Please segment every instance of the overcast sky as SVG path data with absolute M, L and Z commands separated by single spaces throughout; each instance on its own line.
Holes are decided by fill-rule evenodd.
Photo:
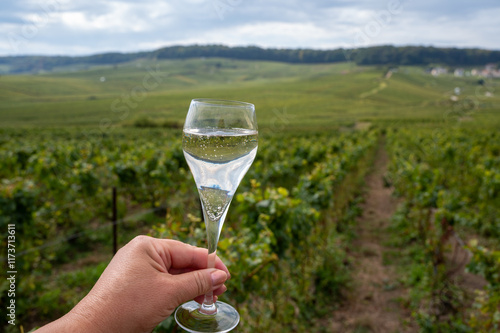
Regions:
M 385 44 L 402 45 L 430 45 L 442 47 L 475 47 L 500 50 L 500 0 L 492 0 L 285 0 L 55 0 L 0 0 L 0 55 L 42 54 L 47 55 L 85 55 L 106 52 L 129 52 L 151 50 L 171 45 L 207 44 L 244 45 L 279 48 L 317 48 L 360 47 Z

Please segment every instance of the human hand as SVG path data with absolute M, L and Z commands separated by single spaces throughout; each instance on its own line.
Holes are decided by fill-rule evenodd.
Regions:
M 138 236 L 125 246 L 119 250 L 88 295 L 67 314 L 58 321 L 41 328 L 39 332 L 43 333 L 45 328 L 49 332 L 68 331 L 68 325 L 77 325 L 79 332 L 150 332 L 163 320 L 172 314 L 176 307 L 185 302 L 194 299 L 201 303 L 206 292 L 213 290 L 215 295 L 221 295 L 226 289 L 224 283 L 230 276 L 226 267 L 218 257 L 214 269 L 206 269 L 207 261 L 207 250 L 188 245 L 177 241 Z

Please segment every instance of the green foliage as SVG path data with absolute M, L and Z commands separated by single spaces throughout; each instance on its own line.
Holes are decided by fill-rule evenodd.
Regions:
M 179 122 L 164 120 L 154 120 L 150 118 L 146 117 L 142 117 L 137 119 L 133 122 L 133 126 L 139 128 L 157 128 L 159 127 L 170 128 L 178 129 L 182 128 L 182 124 L 178 123 Z
M 405 282 L 411 286 L 414 309 L 423 306 L 414 316 L 430 330 L 448 325 L 460 332 L 463 323 L 483 333 L 497 329 L 498 290 L 489 288 L 477 297 L 470 317 L 460 316 L 461 293 L 447 280 L 443 262 L 448 249 L 441 241 L 450 226 L 457 233 L 464 229 L 497 240 L 499 196 L 497 96 L 481 97 L 485 91 L 493 92 L 499 81 L 488 78 L 478 90 L 477 78 L 431 77 L 420 68 L 402 67 L 388 79 L 382 78 L 388 68 L 357 67 L 352 63 L 311 65 L 233 60 L 220 58 L 176 60 L 137 59 L 115 66 L 101 66 L 106 62 L 133 60 L 113 54 L 94 59 L 83 71 L 69 72 L 52 62 L 54 72 L 36 75 L 2 76 L 0 83 L 0 226 L 15 222 L 18 234 L 19 314 L 20 323 L 38 325 L 70 309 L 91 286 L 104 266 L 94 271 L 80 266 L 67 275 L 63 266 L 93 252 L 111 251 L 110 233 L 111 187 L 118 186 L 118 218 L 127 217 L 120 227 L 120 244 L 138 233 L 148 233 L 205 246 L 205 232 L 199 217 L 199 200 L 181 149 L 179 129 L 191 98 L 201 96 L 252 101 L 257 107 L 260 135 L 258 156 L 240 186 L 229 213 L 218 250 L 233 274 L 226 297 L 237 306 L 245 323 L 240 331 L 308 331 L 317 316 L 324 315 L 349 285 L 349 263 L 345 254 L 359 208 L 355 205 L 360 186 L 359 181 L 370 165 L 370 157 L 379 136 L 379 130 L 361 131 L 362 127 L 377 128 L 387 136 L 392 166 L 386 181 L 408 200 L 394 221 L 403 254 L 400 259 L 412 262 Z M 349 55 L 362 62 L 362 51 L 375 62 L 390 61 L 402 50 L 406 62 L 412 51 L 386 48 L 372 55 L 367 49 Z M 136 93 L 152 70 L 159 75 L 158 86 L 139 97 Z M 482 274 L 494 274 L 486 268 L 493 262 L 489 256 L 478 255 L 474 270 Z M 450 304 L 438 321 L 435 310 L 441 297 Z M 455 104 L 449 101 L 450 92 L 459 85 L 463 93 Z M 325 54 L 302 51 L 302 56 L 317 62 Z M 158 331 L 176 330 L 171 318 L 158 327 Z M 460 125 L 441 132 L 444 114 L 446 126 L 452 121 Z M 65 69 L 84 67 L 70 62 Z M 147 218 L 135 216 L 146 208 Z M 461 123 L 464 115 L 475 120 Z
M 288 191 L 283 188 L 268 188 L 261 190 L 258 183 L 254 183 L 252 191 L 237 195 L 238 209 L 243 215 L 246 212 L 256 212 L 253 214 L 245 214 L 242 220 L 242 225 L 251 228 L 254 232 L 258 233 L 262 230 L 269 229 L 274 237 L 272 243 L 273 252 L 281 258 L 292 245 L 300 247 L 302 242 L 306 239 L 312 228 L 317 222 L 319 218 L 317 211 L 309 206 L 303 204 L 301 200 L 290 198 Z M 254 234 L 254 238 L 258 238 L 258 234 Z
M 17 138 L 8 145 L 0 145 L 2 181 L 0 188 L 1 212 L 0 217 L 2 224 L 15 223 L 17 228 L 19 281 L 17 310 L 20 323 L 42 323 L 68 311 L 94 283 L 105 265 L 66 272 L 59 271 L 60 267 L 91 250 L 109 248 L 110 239 L 98 226 L 110 219 L 110 188 L 118 187 L 120 216 L 130 209 L 164 207 L 167 212 L 165 223 L 150 222 L 152 236 L 173 238 L 204 247 L 206 236 L 199 217 L 192 214 L 199 211 L 199 200 L 181 150 L 179 133 L 155 129 L 128 129 L 103 136 L 93 135 L 77 130 L 41 130 L 23 138 L 17 130 L 1 130 L 0 140 L 7 141 Z M 226 293 L 245 318 L 247 329 L 278 331 L 283 329 L 303 327 L 316 316 L 323 315 L 332 301 L 340 298 L 349 281 L 345 250 L 347 237 L 338 232 L 336 221 L 343 221 L 343 216 L 353 219 L 355 210 L 348 204 L 358 188 L 349 186 L 350 178 L 361 178 L 367 169 L 363 161 L 369 157 L 378 139 L 377 131 L 353 131 L 344 133 L 318 133 L 313 136 L 263 135 L 256 163 L 243 182 L 230 210 L 217 252 L 233 273 Z M 157 330 L 166 331 L 172 324 L 165 321 Z M 140 230 L 134 224 L 133 232 Z M 255 304 L 260 306 L 256 313 Z
M 102 244 L 111 244 L 109 233 L 103 237 L 99 229 L 100 224 L 109 223 L 111 212 L 110 200 L 112 187 L 118 185 L 121 199 L 133 204 L 156 208 L 164 204 L 167 193 L 182 191 L 182 183 L 186 179 L 185 162 L 180 151 L 180 142 L 172 138 L 169 133 L 151 133 L 149 139 L 135 140 L 137 147 L 128 141 L 131 136 L 117 144 L 120 134 L 111 139 L 88 136 L 82 139 L 82 131 L 40 131 L 29 136 L 20 137 L 6 145 L 0 146 L 0 168 L 2 175 L 0 186 L 0 227 L 7 231 L 7 224 L 14 224 L 16 229 L 16 266 L 20 279 L 17 288 L 17 310 L 19 320 L 31 320 L 37 311 L 31 308 L 43 310 L 38 319 L 51 318 L 66 311 L 81 294 L 68 295 L 59 287 L 49 288 L 45 282 L 54 268 Z M 67 298 L 74 301 L 66 303 L 52 302 L 56 308 L 42 306 L 46 301 Z M 10 136 L 18 135 L 16 131 L 1 131 L 0 137 L 8 141 Z M 169 149 L 156 149 L 163 144 L 164 140 L 171 141 Z M 174 186 L 170 175 L 175 175 L 179 186 Z M 2 238 L 1 244 L 6 248 L 7 238 Z M 119 214 L 125 214 L 122 203 Z M 70 285 L 67 281 L 62 284 L 68 289 Z
M 295 63 L 329 63 L 349 61 L 353 61 L 361 65 L 428 65 L 438 63 L 456 66 L 481 65 L 488 63 L 498 63 L 500 59 L 500 53 L 496 51 L 473 49 L 441 48 L 418 46 L 395 47 L 390 45 L 351 49 L 318 50 L 308 49 L 264 49 L 256 46 L 238 47 L 231 47 L 220 45 L 192 45 L 190 46 L 171 46 L 149 52 L 127 53 L 109 53 L 79 57 L 68 57 L 30 56 L 0 57 L 0 64 L 10 67 L 9 73 L 21 73 L 43 71 L 48 71 L 69 66 L 87 67 L 91 65 L 112 65 L 116 66 L 130 61 L 144 59 L 181 59 L 206 57 L 211 58 L 215 57 L 248 60 L 262 60 Z
M 453 242 L 461 242 L 460 238 L 473 233 L 498 240 L 500 227 L 497 175 L 500 168 L 499 149 L 496 131 L 488 130 L 452 128 L 437 131 L 400 129 L 388 132 L 388 142 L 392 155 L 389 178 L 397 193 L 405 197 L 405 204 L 393 218 L 393 227 L 399 238 L 400 245 L 412 248 L 412 259 L 406 281 L 411 288 L 412 306 L 415 310 L 415 316 L 423 332 L 493 332 L 498 330 L 500 290 L 499 285 L 500 257 L 496 251 L 488 250 L 474 242 L 467 248 L 474 254 L 468 270 L 485 277 L 488 282 L 486 289 L 478 294 L 472 306 L 465 292 L 456 282 L 451 252 Z
M 349 269 L 345 250 L 348 237 L 337 232 L 336 221 L 342 221 L 344 217 L 352 218 L 357 210 L 349 205 L 356 188 L 347 186 L 345 191 L 341 190 L 347 174 L 355 174 L 358 182 L 368 168 L 359 167 L 374 148 L 378 138 L 376 132 L 351 132 L 337 137 L 318 135 L 315 140 L 304 140 L 300 137 L 290 138 L 283 145 L 279 136 L 268 138 L 259 147 L 259 153 L 252 171 L 247 176 L 255 177 L 242 182 L 240 191 L 231 207 L 219 242 L 218 253 L 232 273 L 232 279 L 227 282 L 228 290 L 224 296 L 231 299 L 230 303 L 236 304 L 245 324 L 237 330 L 246 332 L 257 331 L 279 332 L 285 330 L 303 330 L 310 326 L 316 317 L 325 315 L 334 303 L 342 298 L 343 292 L 349 285 Z M 189 243 L 204 246 L 205 232 L 200 226 L 201 218 L 189 214 L 185 223 L 183 217 L 169 214 L 165 223 L 154 227 L 152 236 L 175 238 Z M 287 183 L 285 178 L 300 171 L 305 173 L 297 183 Z M 316 177 L 321 183 L 320 187 L 303 185 Z M 171 328 L 168 322 L 157 328 L 157 332 L 169 332 Z M 284 181 L 292 190 L 274 186 Z M 282 161 L 280 155 L 293 157 L 286 162 Z
M 436 77 L 425 73 L 424 68 L 402 67 L 388 79 L 383 78 L 387 68 L 359 67 L 351 63 L 321 64 L 290 64 L 275 62 L 193 58 L 186 60 L 163 60 L 143 59 L 117 66 L 99 67 L 76 71 L 66 71 L 33 75 L 2 76 L 0 83 L 0 123 L 2 127 L 16 127 L 36 132 L 39 127 L 63 128 L 77 126 L 86 130 L 88 134 L 105 136 L 133 126 L 135 121 L 148 120 L 146 129 L 156 129 L 149 125 L 167 129 L 182 124 L 191 99 L 197 96 L 250 101 L 256 105 L 260 133 L 272 135 L 294 132 L 306 133 L 312 139 L 315 131 L 351 129 L 356 122 L 370 122 L 374 125 L 430 123 L 442 122 L 445 111 L 448 119 L 461 117 L 467 100 L 474 100 L 473 110 L 482 110 L 475 117 L 484 119 L 485 126 L 499 125 L 494 108 L 499 101 L 498 93 L 488 98 L 483 95 L 488 92 L 493 93 L 498 86 L 498 79 L 485 79 L 485 85 L 478 88 L 476 77 L 457 78 L 450 75 Z M 463 92 L 454 106 L 450 100 L 453 89 L 460 86 Z M 95 100 L 89 100 L 88 96 L 96 96 Z M 146 78 L 150 85 L 143 86 Z M 102 76 L 106 81 L 100 82 Z
M 486 333 L 500 331 L 500 251 L 493 251 L 478 245 L 477 241 L 469 243 L 468 248 L 474 256 L 468 266 L 470 272 L 484 276 L 489 283 L 487 289 L 483 291 L 478 291 L 473 306 L 474 310 L 469 321 L 471 327 L 477 332 Z

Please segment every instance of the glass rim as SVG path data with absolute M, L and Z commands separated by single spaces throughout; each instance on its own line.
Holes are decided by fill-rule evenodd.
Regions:
M 249 108 L 255 109 L 255 105 L 251 103 L 239 101 L 222 99 L 200 98 L 195 98 L 197 99 L 192 99 L 192 103 L 193 102 L 209 105 L 211 106 L 228 107 L 237 107 L 246 108 L 251 107 Z

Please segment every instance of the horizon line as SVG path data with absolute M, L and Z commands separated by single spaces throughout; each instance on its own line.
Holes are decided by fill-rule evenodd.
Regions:
M 176 43 L 149 50 L 125 51 L 106 51 L 88 54 L 76 54 L 72 55 L 66 54 L 38 54 L 34 53 L 30 54 L 6 55 L 0 54 L 0 58 L 11 58 L 34 57 L 59 57 L 82 58 L 108 54 L 129 54 L 150 53 L 164 49 L 179 47 L 197 47 L 215 46 L 231 48 L 249 48 L 251 47 L 266 50 L 300 50 L 323 51 L 350 50 L 355 50 L 382 47 L 392 47 L 396 48 L 415 47 L 442 49 L 478 50 L 497 52 L 500 51 L 500 49 L 490 49 L 482 47 L 470 47 L 448 46 L 436 46 L 431 44 L 427 45 L 423 44 L 403 44 L 399 45 L 393 44 L 373 44 L 375 45 L 344 47 L 342 46 L 329 48 L 291 47 L 269 47 L 252 44 L 242 45 L 233 45 L 213 43 L 201 44 L 197 43 L 183 44 Z

